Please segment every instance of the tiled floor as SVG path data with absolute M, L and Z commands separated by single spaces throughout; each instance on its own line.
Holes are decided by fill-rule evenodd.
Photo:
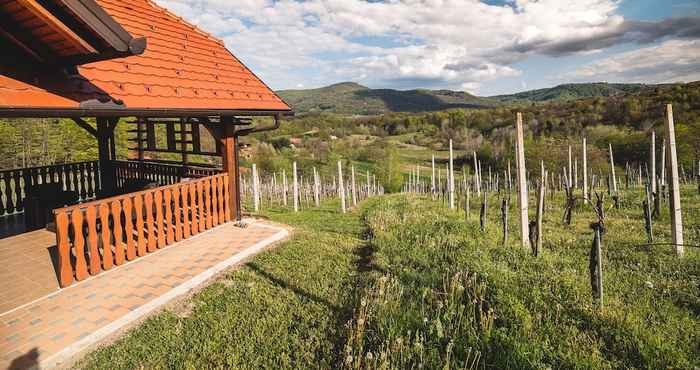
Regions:
M 202 282 L 215 273 L 259 251 L 268 244 L 286 237 L 287 230 L 257 221 L 243 229 L 229 223 L 212 230 L 149 255 L 54 293 L 25 306 L 0 315 L 0 369 L 28 363 L 38 363 L 44 366 L 51 366 L 133 320 Z
M 0 280 L 3 284 L 0 294 L 0 314 L 44 296 L 59 289 L 58 283 L 52 257 L 55 249 L 56 237 L 54 233 L 44 230 L 38 230 L 23 234 L 0 239 Z

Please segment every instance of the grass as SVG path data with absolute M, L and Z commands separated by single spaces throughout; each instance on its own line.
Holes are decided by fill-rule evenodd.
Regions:
M 700 366 L 700 292 L 700 249 L 688 247 L 684 259 L 677 259 L 669 246 L 638 247 L 645 242 L 638 193 L 625 193 L 621 209 L 609 209 L 604 240 L 605 307 L 600 311 L 592 305 L 588 272 L 591 212 L 582 207 L 576 210 L 571 227 L 560 224 L 562 199 L 550 199 L 545 225 L 545 246 L 539 259 L 518 246 L 514 200 L 511 209 L 511 240 L 503 247 L 498 221 L 497 194 L 491 197 L 486 233 L 479 232 L 476 201 L 472 203 L 472 218 L 465 222 L 463 212 L 446 210 L 442 202 L 416 196 L 396 195 L 367 200 L 351 213 L 339 214 L 337 202 L 326 202 L 321 209 L 307 209 L 296 214 L 280 208 L 265 209 L 263 215 L 297 228 L 291 240 L 265 253 L 198 293 L 182 307 L 157 314 L 113 344 L 95 351 L 77 365 L 82 368 L 474 368 L 691 368 Z M 700 197 L 689 191 L 683 196 L 687 244 L 700 244 Z M 655 226 L 658 240 L 669 239 L 667 208 Z

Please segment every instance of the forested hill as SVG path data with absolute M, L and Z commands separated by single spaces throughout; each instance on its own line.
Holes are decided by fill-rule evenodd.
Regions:
M 435 111 L 453 108 L 488 108 L 498 105 L 496 101 L 486 98 L 477 97 L 468 93 L 446 90 L 431 90 L 421 89 L 404 91 L 389 89 L 372 89 L 353 82 L 346 82 L 316 89 L 298 90 L 282 90 L 277 93 L 288 103 L 292 105 L 297 113 L 316 112 L 328 112 L 351 115 L 375 115 L 393 112 L 414 112 Z
M 329 112 L 348 115 L 374 115 L 395 112 L 421 112 L 436 111 L 454 108 L 490 108 L 503 105 L 540 103 L 575 100 L 580 98 L 621 96 L 627 94 L 634 94 L 652 90 L 660 85 L 596 83 L 566 84 L 550 88 L 532 90 L 513 94 L 488 97 L 478 97 L 465 92 L 446 90 L 435 90 L 419 89 L 406 91 L 389 89 L 372 89 L 353 82 L 345 82 L 321 88 L 301 90 L 282 90 L 277 93 L 299 113 L 316 112 Z

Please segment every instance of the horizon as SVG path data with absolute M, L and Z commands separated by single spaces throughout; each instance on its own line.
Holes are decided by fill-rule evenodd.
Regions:
M 652 84 L 695 81 L 700 79 L 700 2 L 685 0 L 656 1 L 652 0 L 497 0 L 393 1 L 333 0 L 284 1 L 254 0 L 238 3 L 215 0 L 155 0 L 161 5 L 224 41 L 225 45 L 275 90 L 319 88 L 340 81 L 355 81 L 371 88 L 387 88 L 401 90 L 421 88 L 464 91 L 481 96 L 503 95 L 564 84 L 609 81 Z
M 557 88 L 558 87 L 568 85 L 590 85 L 597 84 L 620 85 L 644 85 L 651 86 L 675 84 L 688 84 L 700 82 L 700 80 L 695 81 L 681 82 L 655 83 L 633 82 L 609 82 L 605 81 L 585 82 L 566 82 L 555 85 L 538 88 L 519 90 L 511 93 L 491 95 L 480 95 L 474 94 L 475 96 L 487 98 L 505 95 L 514 95 L 527 92 Z M 473 94 L 463 90 L 439 89 L 432 89 L 421 87 L 406 89 L 396 89 L 385 87 L 380 87 L 372 88 L 354 81 L 341 81 L 339 82 L 335 82 L 328 85 L 317 87 L 284 89 L 274 90 L 275 92 L 286 91 L 305 91 L 326 88 L 344 84 L 354 84 L 374 90 L 381 90 L 385 89 L 399 91 L 427 90 L 434 91 L 443 90 Z

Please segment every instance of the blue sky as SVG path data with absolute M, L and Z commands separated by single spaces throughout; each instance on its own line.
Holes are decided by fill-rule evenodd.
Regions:
M 563 83 L 600 81 L 656 83 L 700 80 L 700 0 L 404 0 L 376 1 L 354 0 L 157 0 L 160 4 L 225 41 L 228 48 L 274 89 L 313 88 L 345 81 L 353 81 L 375 88 L 443 88 L 466 91 L 486 96 L 552 86 Z

